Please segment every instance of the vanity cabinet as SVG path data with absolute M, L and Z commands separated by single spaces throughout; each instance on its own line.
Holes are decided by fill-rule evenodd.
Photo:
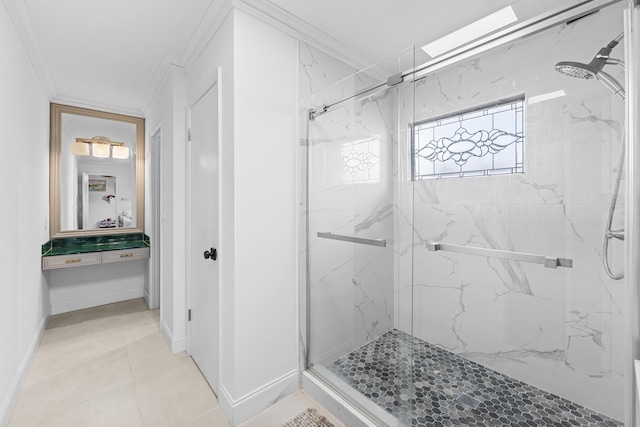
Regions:
M 104 263 L 110 263 L 145 259 L 149 258 L 149 248 L 134 248 L 136 249 L 115 250 L 111 251 L 97 252 L 78 254 L 50 256 L 42 256 L 42 269 L 44 270 L 92 265 Z
M 150 255 L 150 246 L 149 237 L 143 234 L 134 234 L 130 235 L 104 236 L 78 238 L 57 239 L 47 242 L 42 248 L 42 269 L 47 270 L 101 264 L 148 259 Z

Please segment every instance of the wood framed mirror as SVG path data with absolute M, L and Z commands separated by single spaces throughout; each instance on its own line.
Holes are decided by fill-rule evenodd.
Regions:
M 144 118 L 135 117 L 51 103 L 50 120 L 50 238 L 58 238 L 113 234 L 144 233 Z

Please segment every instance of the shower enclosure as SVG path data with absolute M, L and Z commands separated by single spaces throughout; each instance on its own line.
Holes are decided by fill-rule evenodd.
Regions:
M 413 49 L 314 93 L 307 123 L 306 170 L 306 369 L 380 425 L 446 426 L 451 425 L 633 425 L 629 332 L 630 311 L 628 278 L 618 279 L 625 266 L 625 177 L 622 173 L 618 189 L 619 155 L 625 143 L 625 102 L 605 85 L 565 76 L 553 70 L 562 61 L 585 62 L 625 30 L 624 11 L 632 2 L 591 1 L 551 14 L 432 61 L 423 51 Z M 325 77 L 333 65 L 318 52 L 304 69 L 311 80 L 316 66 Z M 606 65 L 607 76 L 625 83 L 625 71 L 613 65 Z M 620 39 L 611 56 L 624 59 L 626 39 Z M 602 261 L 606 259 L 614 277 L 608 275 Z M 617 197 L 610 222 L 611 200 Z M 603 254 L 604 233 L 609 241 Z

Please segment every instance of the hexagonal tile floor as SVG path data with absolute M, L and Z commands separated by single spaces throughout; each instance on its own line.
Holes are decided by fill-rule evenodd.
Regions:
M 484 367 L 397 330 L 392 330 L 373 341 L 331 363 L 327 368 L 376 404 L 411 426 L 441 427 L 446 426 L 590 426 L 623 426 L 622 422 L 617 421 L 562 398 Z M 415 356 L 412 364 L 410 357 L 411 353 Z

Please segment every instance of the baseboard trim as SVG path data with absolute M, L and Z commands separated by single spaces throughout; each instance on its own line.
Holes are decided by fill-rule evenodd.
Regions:
M 219 389 L 218 402 L 223 413 L 230 424 L 233 425 L 233 406 L 232 402 L 233 400 L 230 394 L 226 389 L 223 384 L 219 384 Z
M 21 363 L 7 395 L 0 409 L 0 426 L 4 427 L 8 426 L 14 408 L 19 396 L 21 390 L 29 371 L 49 320 L 49 316 L 46 316 L 41 319 L 35 334 Z
M 144 296 L 144 287 L 138 288 L 110 294 L 94 296 L 72 300 L 51 303 L 51 312 L 53 315 L 72 311 L 114 303 L 142 297 Z
M 233 427 L 243 422 L 287 396 L 299 389 L 299 371 L 296 369 L 251 392 L 240 398 L 234 400 L 223 384 L 220 385 L 219 404 L 225 416 Z
M 160 330 L 163 337 L 172 354 L 175 354 L 186 350 L 186 336 L 174 337 L 166 324 L 162 318 L 160 321 Z

